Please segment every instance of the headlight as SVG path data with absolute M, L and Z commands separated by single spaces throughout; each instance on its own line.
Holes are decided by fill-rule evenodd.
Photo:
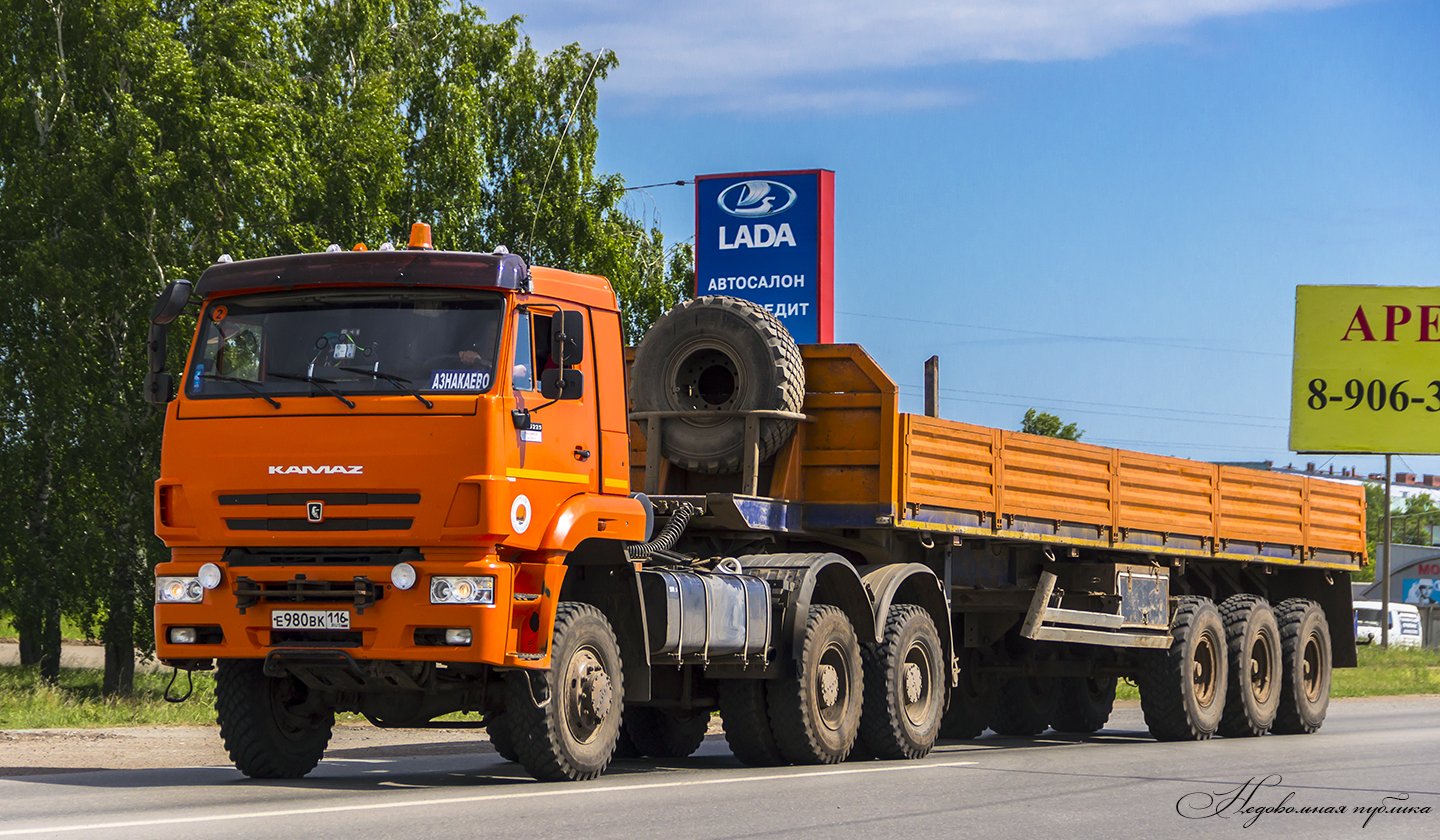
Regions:
M 411 564 L 402 562 L 393 567 L 391 573 L 391 582 L 397 589 L 404 590 L 409 590 L 415 585 L 417 578 L 417 573 L 415 569 Z
M 430 592 L 430 601 L 434 604 L 494 604 L 494 576 L 466 577 L 437 577 L 431 577 Z
M 161 577 L 157 579 L 156 592 L 156 602 L 161 603 L 199 603 L 202 599 L 203 589 L 198 577 Z
M 198 571 L 198 580 L 201 586 L 207 590 L 212 590 L 220 585 L 222 578 L 222 572 L 218 565 L 207 562 L 200 567 Z

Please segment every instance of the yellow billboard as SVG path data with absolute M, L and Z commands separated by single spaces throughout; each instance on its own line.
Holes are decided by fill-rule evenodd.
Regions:
M 1290 448 L 1299 452 L 1352 452 L 1426 454 L 1440 453 L 1440 287 L 1394 286 L 1297 286 L 1290 436 Z

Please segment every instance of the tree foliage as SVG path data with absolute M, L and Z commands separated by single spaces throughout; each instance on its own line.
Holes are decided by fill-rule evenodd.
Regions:
M 0 254 L 0 424 L 0 609 L 14 614 L 29 659 L 58 668 L 59 614 L 72 614 L 107 644 L 107 690 L 128 690 L 132 648 L 149 644 L 151 568 L 163 549 L 151 534 L 151 483 L 157 471 L 160 414 L 141 401 L 146 315 L 155 292 L 171 278 L 196 276 L 222 252 L 241 258 L 321 249 L 331 242 L 402 240 L 411 221 L 432 222 L 439 247 L 486 251 L 503 244 L 537 262 L 606 275 L 617 287 L 631 340 L 689 287 L 689 255 L 623 212 L 621 178 L 596 172 L 596 88 L 618 59 L 573 44 L 541 56 L 519 32 L 519 19 L 490 22 L 479 8 L 437 0 L 7 0 L 0 9 L 7 59 L 0 68 L 0 216 L 7 223 Z
M 1031 408 L 1027 410 L 1022 420 L 1021 431 L 1025 433 L 1078 441 L 1085 433 L 1074 423 L 1065 423 L 1056 415 Z

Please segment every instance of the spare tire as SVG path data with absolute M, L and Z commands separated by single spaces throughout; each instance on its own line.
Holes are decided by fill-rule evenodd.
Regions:
M 707 296 L 684 302 L 662 316 L 640 341 L 631 373 L 631 397 L 636 411 L 685 411 L 694 413 L 663 420 L 662 455 L 673 464 L 692 471 L 714 474 L 734 473 L 741 469 L 744 445 L 744 418 L 736 415 L 713 416 L 714 412 L 761 410 L 800 411 L 805 393 L 803 364 L 796 342 L 776 317 L 755 303 L 725 296 Z M 774 454 L 794 432 L 793 420 L 767 419 L 760 424 L 759 456 L 762 460 Z

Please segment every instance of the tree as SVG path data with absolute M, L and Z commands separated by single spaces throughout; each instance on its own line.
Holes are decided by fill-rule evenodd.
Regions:
M 1027 410 L 1022 420 L 1021 431 L 1025 433 L 1077 441 L 1083 436 L 1084 432 L 1078 428 L 1075 423 L 1064 424 L 1058 416 L 1032 408 Z
M 610 276 L 622 300 L 627 334 L 633 336 L 689 287 L 688 250 L 667 250 L 659 234 L 622 212 L 622 179 L 595 171 L 597 85 L 618 59 L 571 44 L 542 57 L 519 32 L 518 17 L 491 24 L 476 7 L 438 0 L 13 0 L 0 8 L 7 60 L 0 67 L 0 210 L 7 236 L 0 246 L 0 445 L 0 608 L 14 613 L 27 659 L 56 674 L 61 613 L 73 615 L 106 643 L 106 692 L 130 690 L 134 649 L 150 640 L 151 569 L 164 550 L 151 534 L 151 486 L 157 470 L 161 415 L 141 400 L 147 310 L 156 291 L 174 277 L 196 277 L 223 252 L 241 258 L 321 249 L 332 242 L 403 240 L 411 221 L 431 221 L 440 246 L 485 251 L 504 244 L 534 260 Z

